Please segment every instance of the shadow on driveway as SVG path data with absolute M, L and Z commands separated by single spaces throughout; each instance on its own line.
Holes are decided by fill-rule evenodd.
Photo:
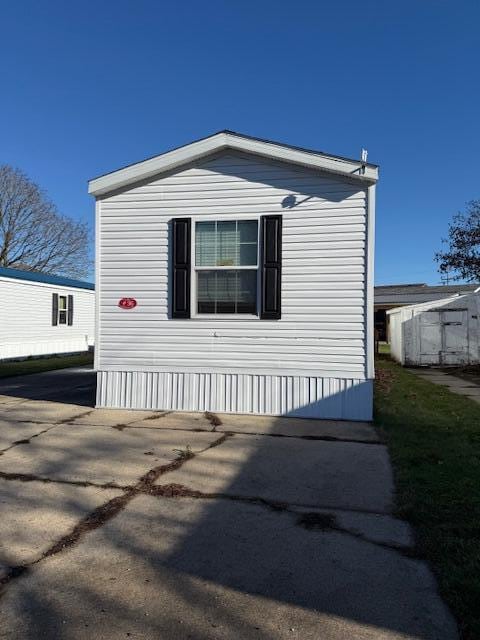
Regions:
M 42 400 L 89 407 L 93 407 L 95 403 L 96 375 L 92 368 L 88 367 L 77 367 L 0 379 L 0 395 L 16 397 L 32 400 Z

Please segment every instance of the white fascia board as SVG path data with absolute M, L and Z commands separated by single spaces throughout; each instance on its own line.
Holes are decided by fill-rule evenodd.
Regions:
M 406 305 L 397 307 L 392 309 L 386 310 L 386 315 L 392 315 L 399 312 L 404 311 L 417 310 L 419 311 L 440 308 L 449 303 L 457 300 L 460 298 L 464 298 L 472 294 L 468 293 L 464 294 L 457 293 L 446 298 L 442 298 L 429 301 L 421 302 L 414 304 Z
M 173 169 L 181 165 L 194 161 L 212 153 L 228 148 L 254 154 L 273 159 L 292 163 L 352 178 L 368 183 L 375 183 L 378 179 L 378 167 L 367 164 L 362 172 L 360 161 L 347 160 L 324 155 L 311 153 L 272 143 L 249 139 L 226 133 L 220 133 L 207 138 L 97 178 L 89 182 L 89 193 L 95 196 L 100 196 L 109 192 Z

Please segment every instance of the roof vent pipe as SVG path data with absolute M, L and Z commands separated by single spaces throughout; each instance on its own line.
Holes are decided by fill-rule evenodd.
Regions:
M 361 164 L 362 162 L 361 169 L 361 173 L 364 174 L 365 174 L 366 167 L 368 155 L 368 150 L 363 148 L 361 150 Z

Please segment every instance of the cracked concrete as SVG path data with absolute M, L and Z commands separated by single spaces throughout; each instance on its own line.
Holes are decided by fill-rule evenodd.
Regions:
M 54 425 L 42 423 L 19 422 L 12 420 L 0 419 L 0 453 L 4 450 L 13 446 L 20 440 L 27 440 L 38 435 Z
M 148 417 L 128 423 L 129 428 L 152 428 L 186 430 L 197 430 L 212 431 L 213 427 L 210 421 L 204 413 L 172 412 L 167 412 L 157 417 Z
M 135 421 L 148 419 L 149 417 L 157 415 L 159 413 L 157 412 L 126 410 L 108 409 L 96 409 L 81 415 L 81 416 L 70 421 L 72 424 L 76 424 L 100 426 L 110 426 L 125 425 Z
M 178 483 L 205 493 L 218 493 L 243 496 L 257 496 L 267 499 L 292 504 L 362 510 L 387 514 L 391 508 L 393 496 L 393 482 L 385 446 L 339 442 L 306 441 L 294 438 L 276 438 L 248 435 L 235 435 L 221 447 L 210 450 L 192 460 L 188 466 L 169 475 L 169 482 Z M 241 472 L 248 466 L 248 473 Z
M 67 533 L 79 519 L 86 515 L 106 500 L 120 494 L 118 490 L 106 490 L 89 487 L 86 488 L 34 482 L 29 483 L 0 479 L 0 508 L 2 515 L 0 519 L 0 556 L 4 564 L 12 566 L 32 563 L 54 543 L 63 532 Z
M 94 637 L 110 640 L 128 636 L 146 638 L 291 639 L 393 639 L 418 638 L 444 640 L 455 637 L 454 623 L 439 602 L 431 575 L 422 562 L 402 557 L 394 551 L 378 548 L 339 532 L 308 531 L 296 525 L 293 514 L 269 512 L 257 506 L 226 501 L 162 500 L 145 496 L 136 498 L 116 517 L 86 537 L 82 543 L 68 551 L 68 563 L 62 553 L 44 561 L 29 574 L 11 584 L 3 597 L 4 625 L 11 630 L 10 638 L 56 637 L 82 639 Z
M 87 408 L 76 405 L 61 404 L 57 402 L 53 402 L 34 400 L 30 400 L 20 403 L 7 404 L 2 410 L 3 418 L 9 420 L 46 423 L 57 423 L 72 419 L 89 412 Z
M 367 442 L 379 442 L 379 436 L 370 424 L 359 422 L 336 421 L 330 420 L 316 420 L 293 418 L 280 418 L 269 416 L 257 416 L 253 421 L 251 416 L 232 414 L 217 414 L 222 423 L 215 430 L 220 431 L 231 431 L 243 433 L 279 435 L 295 437 L 330 438 L 337 440 L 347 440 Z
M 79 639 L 133 637 L 149 640 L 287 638 L 339 640 L 457 639 L 456 625 L 437 593 L 435 581 L 426 565 L 415 557 L 414 537 L 408 525 L 392 516 L 393 486 L 387 453 L 371 425 L 248 416 L 97 410 L 63 402 L 31 400 L 0 403 L 0 435 L 8 443 L 14 433 L 31 434 L 29 444 L 19 444 L 0 455 L 0 505 L 7 517 L 0 519 L 0 618 L 0 638 L 19 640 L 43 638 Z M 17 381 L 11 388 L 24 390 L 27 397 L 38 397 L 53 379 L 61 389 L 63 377 L 32 376 L 40 386 L 30 389 L 28 380 Z M 66 372 L 65 387 L 84 389 L 86 372 Z
M 27 444 L 10 449 L 1 456 L 0 471 L 10 473 L 31 473 L 39 477 L 75 481 L 84 480 L 99 483 L 113 483 L 121 485 L 135 484 L 139 477 L 153 466 L 174 460 L 177 455 L 174 450 L 191 446 L 194 452 L 203 449 L 219 437 L 215 433 L 193 433 L 152 430 L 128 430 L 120 431 L 105 427 L 68 424 L 56 427 Z

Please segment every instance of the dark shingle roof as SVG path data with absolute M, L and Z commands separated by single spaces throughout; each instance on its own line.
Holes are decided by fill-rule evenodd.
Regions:
M 0 277 L 4 277 L 9 278 L 34 282 L 38 282 L 42 283 L 68 287 L 79 288 L 83 289 L 94 290 L 94 284 L 89 282 L 58 276 L 32 271 L 26 271 L 12 268 L 0 267 Z
M 412 304 L 420 302 L 426 302 L 449 297 L 456 294 L 470 293 L 476 290 L 480 285 L 476 283 L 432 286 L 422 283 L 404 284 L 375 286 L 374 291 L 374 298 L 375 304 L 390 305 L 401 304 L 399 305 Z

